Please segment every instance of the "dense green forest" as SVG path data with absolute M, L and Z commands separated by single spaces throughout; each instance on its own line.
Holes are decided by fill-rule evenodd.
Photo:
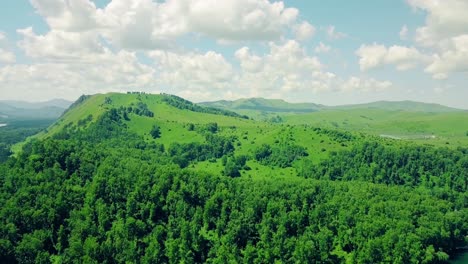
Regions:
M 468 232 L 468 148 L 440 148 L 395 142 L 336 130 L 270 124 L 266 126 L 240 117 L 218 113 L 222 118 L 202 123 L 183 122 L 180 128 L 170 120 L 164 107 L 158 108 L 139 97 L 133 104 L 121 105 L 122 97 L 107 97 L 101 104 L 102 113 L 93 115 L 73 109 L 44 136 L 29 140 L 17 154 L 0 165 L 0 248 L 0 262 L 11 263 L 373 263 L 445 263 L 466 245 Z M 297 175 L 289 178 L 280 178 L 267 173 L 267 168 Z M 242 124 L 251 124 L 259 133 L 239 130 Z M 281 133 L 261 141 L 260 136 L 276 129 Z M 195 138 L 188 142 L 170 138 L 175 134 Z M 198 164 L 220 166 L 220 170 L 199 169 Z M 305 139 L 312 138 L 323 148 L 310 147 Z M 98 99 L 84 97 L 74 108 Z M 252 171 L 263 176 L 258 178 L 246 177 Z M 206 113 L 197 109 L 184 108 L 178 110 Z M 295 139 L 295 134 L 304 136 L 303 140 Z
M 46 128 L 54 122 L 54 119 L 42 119 L 26 120 L 17 119 L 13 120 L 4 121 L 0 120 L 0 123 L 5 122 L 7 126 L 0 127 L 0 162 L 6 161 L 11 154 L 11 146 L 26 139 L 26 138 L 35 134 Z

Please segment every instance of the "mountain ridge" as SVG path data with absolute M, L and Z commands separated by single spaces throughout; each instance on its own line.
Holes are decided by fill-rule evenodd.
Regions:
M 257 110 L 271 112 L 306 112 L 304 113 L 317 111 L 323 108 L 324 106 L 319 104 L 311 103 L 292 103 L 288 102 L 283 99 L 267 99 L 259 97 L 255 97 L 253 98 L 244 98 L 231 101 L 227 100 L 223 100 L 207 102 L 203 102 L 199 103 L 200 105 L 213 107 L 217 107 L 224 108 L 232 110 L 236 109 L 239 110 Z
M 67 108 L 74 102 L 72 101 L 71 101 L 59 98 L 55 98 L 50 100 L 44 101 L 33 101 L 11 100 L 0 100 L 0 104 L 5 104 L 15 108 L 35 109 L 45 107 L 53 107 L 51 106 L 62 108 Z
M 0 118 L 5 119 L 55 119 L 59 117 L 73 102 L 61 99 L 54 99 L 49 101 L 39 102 L 32 102 L 9 100 L 0 100 Z
M 222 108 L 235 111 L 236 110 L 254 110 L 268 112 L 284 112 L 305 113 L 326 110 L 340 110 L 364 108 L 369 108 L 394 111 L 432 112 L 449 112 L 466 111 L 468 110 L 450 107 L 441 104 L 421 102 L 409 100 L 395 101 L 383 100 L 365 103 L 330 106 L 310 102 L 294 103 L 288 102 L 283 99 L 272 99 L 260 98 L 243 98 L 235 100 L 223 100 L 200 102 L 199 105 Z

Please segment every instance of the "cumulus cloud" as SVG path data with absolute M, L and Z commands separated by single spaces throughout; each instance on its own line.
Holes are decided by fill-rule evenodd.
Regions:
M 296 36 L 296 39 L 301 40 L 306 40 L 312 37 L 315 33 L 315 27 L 313 26 L 309 23 L 305 21 L 299 24 L 294 27 L 294 31 Z
M 223 98 L 229 99 L 250 96 L 297 98 L 310 93 L 346 91 L 375 91 L 389 87 L 389 82 L 355 77 L 344 79 L 327 70 L 317 57 L 308 53 L 301 43 L 315 35 L 316 28 L 306 21 L 300 20 L 298 9 L 286 7 L 282 1 L 273 2 L 265 0 L 169 0 L 165 1 L 147 0 L 113 0 L 100 9 L 91 0 L 31 0 L 36 12 L 43 17 L 50 29 L 46 32 L 37 33 L 30 27 L 17 30 L 22 39 L 17 44 L 31 61 L 27 64 L 15 64 L 15 55 L 5 49 L 0 50 L 0 59 L 3 63 L 0 69 L 0 82 L 2 86 L 2 96 L 12 97 L 16 94 L 24 94 L 35 100 L 57 97 L 72 98 L 84 93 L 90 94 L 98 92 L 136 90 L 170 92 L 196 101 Z M 244 47 L 238 48 L 234 54 L 225 55 L 212 51 L 201 52 L 187 50 L 184 41 L 187 36 L 245 45 L 251 41 L 259 41 L 267 47 L 264 53 Z M 337 31 L 333 25 L 323 29 L 331 40 L 343 38 L 347 35 Z M 322 42 L 313 50 L 317 53 L 328 52 L 331 48 Z M 295 40 L 286 40 L 285 36 L 292 35 Z
M 357 91 L 363 92 L 380 91 L 381 91 L 385 90 L 393 85 L 390 81 L 379 81 L 372 78 L 364 78 L 354 77 L 354 76 L 349 78 L 349 79 L 342 83 L 340 87 L 342 91 L 348 92 Z
M 426 23 L 424 26 L 417 28 L 415 41 L 416 40 L 420 45 L 431 46 L 437 45 L 439 41 L 467 33 L 468 25 L 468 17 L 466 14 L 466 10 L 468 10 L 468 2 L 465 0 L 406 0 L 413 8 L 423 10 L 427 12 Z
M 401 29 L 399 33 L 399 35 L 401 40 L 406 40 L 408 36 L 408 31 L 409 31 L 407 26 L 405 24 Z
M 323 44 L 325 43 L 320 42 L 318 46 L 315 47 L 314 51 L 317 53 L 326 53 L 330 51 L 331 49 L 331 47 L 327 45 Z
M 341 39 L 347 37 L 347 34 L 340 32 L 336 30 L 335 26 L 329 25 L 331 26 L 326 27 L 325 30 L 325 31 L 327 35 L 330 39 L 335 40 Z
M 276 2 L 272 3 L 262 0 L 228 0 L 224 1 L 212 0 L 197 0 L 193 1 L 181 1 L 186 3 L 186 15 L 190 30 L 216 38 L 230 40 L 268 40 L 277 39 L 282 35 L 282 31 L 285 26 L 291 25 L 296 21 L 299 11 L 294 8 L 286 8 L 283 2 Z
M 239 64 L 239 68 L 226 60 L 223 55 L 214 52 L 198 53 L 193 52 L 179 53 L 167 51 L 155 51 L 149 52 L 149 56 L 154 60 L 157 72 L 157 82 L 162 87 L 171 87 L 171 92 L 197 100 L 206 100 L 210 98 L 221 98 L 230 99 L 249 96 L 276 97 L 284 96 L 298 91 L 305 92 L 315 92 L 331 89 L 331 79 L 335 78 L 335 74 L 322 72 L 323 66 L 317 58 L 308 55 L 303 47 L 295 40 L 289 40 L 280 44 L 270 43 L 268 54 L 255 54 L 247 47 L 242 47 L 233 54 Z
M 380 67 L 386 65 L 395 65 L 396 69 L 402 71 L 414 68 L 419 64 L 424 63 L 428 63 L 429 57 L 423 54 L 418 50 L 416 48 L 412 47 L 399 46 L 395 45 L 388 48 L 383 45 L 380 45 L 375 43 L 370 45 L 363 45 L 356 51 L 356 55 L 359 56 L 359 63 L 361 71 L 366 71 L 371 69 Z
M 73 99 L 82 94 L 92 94 L 101 92 L 137 90 L 152 90 L 157 88 L 154 82 L 155 69 L 140 63 L 134 53 L 125 51 L 120 51 L 116 53 L 107 51 L 93 59 L 93 63 L 89 63 L 41 62 L 33 64 L 20 64 L 8 65 L 0 68 L 0 82 L 2 85 L 2 95 L 6 98 L 13 98 L 19 94 L 23 95 L 23 99 L 32 100 L 44 100 L 57 97 Z
M 443 48 L 440 53 L 434 55 L 434 58 L 432 63 L 426 67 L 425 71 L 432 74 L 435 79 L 446 79 L 449 73 L 454 72 L 468 72 L 468 34 L 466 34 L 451 38 L 449 42 Z
M 102 10 L 101 23 L 104 27 L 103 34 L 111 43 L 120 48 L 129 49 L 146 49 L 167 48 L 174 45 L 174 39 L 189 31 L 187 19 L 186 21 L 188 9 L 184 1 L 171 1 L 160 3 L 149 0 L 113 0 Z
M 11 52 L 0 48 L 0 63 L 14 63 L 16 62 L 16 58 L 15 54 Z
M 388 47 L 374 43 L 370 45 L 364 44 L 355 52 L 359 59 L 360 70 L 364 71 L 386 65 L 394 65 L 397 70 L 405 70 L 420 66 L 435 79 L 447 79 L 451 73 L 464 72 L 468 72 L 468 16 L 466 16 L 466 10 L 468 10 L 468 1 L 464 0 L 406 0 L 408 4 L 416 10 L 423 10 L 426 14 L 425 25 L 416 28 L 413 41 L 416 46 L 408 47 L 396 45 Z M 405 40 L 409 40 L 408 34 L 409 30 L 405 24 L 400 31 L 400 39 Z
M 191 94 L 212 94 L 208 91 L 221 92 L 232 84 L 234 74 L 232 66 L 221 54 L 211 51 L 204 53 L 196 53 L 192 52 L 180 54 L 167 51 L 153 51 L 148 54 L 154 60 L 157 71 L 157 82 L 166 87 L 171 87 L 171 92 L 178 93 L 190 91 Z
M 12 52 L 8 50 L 3 48 L 7 42 L 7 38 L 5 34 L 4 33 L 0 31 L 0 63 L 7 63 L 5 64 L 11 63 L 15 63 L 16 61 L 16 55 Z
M 69 59 L 83 60 L 86 56 L 101 53 L 105 50 L 98 40 L 98 35 L 94 32 L 68 32 L 56 30 L 52 30 L 44 35 L 36 35 L 31 27 L 28 28 L 20 29 L 16 32 L 24 37 L 18 44 L 25 52 L 29 56 L 33 58 L 56 59 L 71 60 Z
M 255 96 L 273 91 L 287 92 L 300 91 L 307 89 L 313 90 L 317 86 L 312 83 L 313 79 L 313 73 L 321 70 L 323 66 L 317 58 L 312 56 L 308 56 L 303 47 L 296 40 L 290 40 L 281 45 L 270 43 L 270 49 L 269 53 L 262 56 L 252 54 L 247 47 L 239 49 L 236 53 L 236 57 L 240 63 L 242 71 L 239 78 L 239 88 L 248 90 Z
M 70 31 L 76 32 L 85 31 L 96 27 L 97 23 L 97 9 L 93 2 L 86 0 L 66 0 L 62 1 L 50 0 L 30 0 L 31 3 L 34 7 L 39 15 L 42 15 L 51 29 Z
M 268 40 L 278 40 L 288 30 L 292 30 L 297 34 L 298 38 L 305 39 L 313 35 L 314 31 L 313 26 L 306 22 L 296 23 L 299 12 L 296 8 L 287 8 L 282 1 L 272 3 L 265 0 L 228 0 L 224 1 L 210 0 L 170 0 L 166 1 L 144 0 L 113 0 L 102 9 L 96 7 L 91 0 L 30 0 L 38 14 L 42 16 L 53 31 L 76 32 L 96 31 L 118 48 L 138 50 L 167 49 L 174 46 L 178 38 L 190 33 L 195 33 L 210 37 L 220 41 Z
M 426 25 L 416 28 L 415 43 L 432 51 L 432 61 L 425 69 L 426 72 L 432 75 L 434 79 L 444 79 L 448 78 L 450 73 L 461 72 L 468 72 L 468 56 L 467 52 L 468 38 L 468 16 L 466 16 L 466 10 L 468 10 L 468 2 L 464 0 L 433 0 L 429 1 L 419 0 L 407 0 L 408 4 L 415 9 L 423 10 L 427 14 L 425 24 Z

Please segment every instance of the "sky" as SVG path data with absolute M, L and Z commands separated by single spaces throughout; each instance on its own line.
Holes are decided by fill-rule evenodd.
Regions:
M 443 104 L 468 110 L 468 0 L 290 0 L 278 1 L 256 0 L 48 0 L 2 1 L 0 11 L 0 100 L 44 101 L 55 98 L 74 100 L 83 94 L 135 91 L 175 94 L 195 102 L 253 97 L 280 98 L 292 102 L 311 102 L 329 105 L 352 104 L 383 100 L 410 100 Z

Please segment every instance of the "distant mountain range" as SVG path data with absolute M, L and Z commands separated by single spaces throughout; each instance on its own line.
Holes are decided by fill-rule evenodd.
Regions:
M 251 98 L 246 99 L 240 99 L 233 101 L 227 101 L 225 100 L 199 103 L 200 105 L 218 108 L 222 108 L 235 111 L 236 110 L 252 110 L 270 112 L 287 112 L 304 113 L 317 111 L 326 108 L 326 106 L 318 104 L 312 103 L 290 103 L 280 99 Z
M 378 109 L 392 111 L 400 111 L 423 112 L 432 112 L 436 113 L 449 112 L 465 111 L 464 110 L 433 103 L 426 103 L 406 100 L 404 101 L 380 101 L 362 104 L 347 105 L 330 107 L 336 109 L 361 109 L 365 108 L 374 109 Z
M 281 99 L 247 98 L 230 101 L 225 100 L 197 103 L 202 106 L 211 107 L 237 112 L 242 114 L 263 113 L 271 114 L 300 113 L 308 113 L 327 110 L 367 109 L 377 109 L 389 111 L 430 112 L 438 113 L 464 111 L 463 110 L 432 103 L 426 103 L 411 101 L 380 101 L 362 104 L 358 104 L 334 106 L 328 106 L 320 104 L 310 103 L 291 103 Z M 55 99 L 50 101 L 40 102 L 32 102 L 18 101 L 0 100 L 0 120 L 15 119 L 55 119 L 61 116 L 62 114 L 73 102 L 61 99 Z
M 247 111 L 245 110 L 276 113 L 305 113 L 326 110 L 367 109 L 377 109 L 391 111 L 429 112 L 439 113 L 444 112 L 449 112 L 462 111 L 464 110 L 449 107 L 438 104 L 417 102 L 413 101 L 380 101 L 362 104 L 345 105 L 337 106 L 329 106 L 312 103 L 290 103 L 280 99 L 248 98 L 250 99 L 240 99 L 232 101 L 220 100 L 221 101 L 205 102 L 199 103 L 200 105 L 218 108 L 235 111 Z
M 11 119 L 55 119 L 59 117 L 73 102 L 61 99 L 55 99 L 50 101 L 42 102 L 34 102 L 16 101 L 0 100 L 0 119 L 6 120 Z

